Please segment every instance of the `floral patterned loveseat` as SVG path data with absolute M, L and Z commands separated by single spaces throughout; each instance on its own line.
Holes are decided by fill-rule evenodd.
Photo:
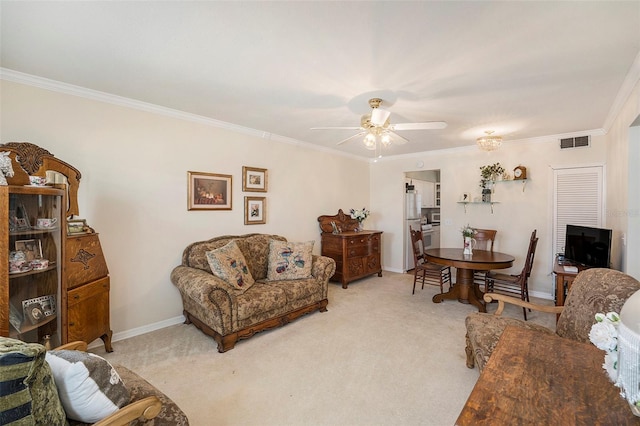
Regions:
M 172 270 L 171 279 L 181 293 L 186 323 L 192 323 L 206 334 L 212 336 L 218 344 L 218 352 L 224 352 L 231 349 L 239 339 L 248 338 L 260 331 L 283 325 L 307 313 L 317 310 L 325 312 L 328 301 L 327 296 L 329 279 L 335 272 L 335 261 L 331 258 L 308 254 L 311 261 L 310 276 L 298 279 L 267 279 L 269 270 L 270 246 L 277 242 L 288 242 L 283 236 L 263 234 L 247 234 L 239 236 L 223 236 L 190 244 L 183 252 L 182 264 Z M 233 240 L 244 256 L 248 271 L 255 282 L 249 288 L 239 288 L 213 274 L 208 253 L 226 247 Z

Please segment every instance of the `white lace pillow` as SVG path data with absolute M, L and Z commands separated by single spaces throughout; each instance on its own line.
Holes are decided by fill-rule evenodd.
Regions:
M 115 412 L 120 408 L 128 404 L 130 400 L 130 394 L 113 366 L 103 358 L 97 355 L 85 352 L 73 350 L 52 350 L 46 352 L 46 360 L 51 368 L 60 399 L 68 418 L 86 423 L 95 423 Z

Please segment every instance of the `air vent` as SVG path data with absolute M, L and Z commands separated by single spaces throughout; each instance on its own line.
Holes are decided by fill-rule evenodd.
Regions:
M 561 149 L 575 148 L 580 147 L 586 147 L 590 146 L 590 136 L 580 136 L 580 137 L 560 139 L 560 145 Z

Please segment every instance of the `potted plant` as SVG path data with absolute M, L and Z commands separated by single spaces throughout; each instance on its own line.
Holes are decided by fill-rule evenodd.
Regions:
M 492 184 L 500 177 L 505 173 L 505 170 L 498 161 L 497 163 L 480 167 L 481 175 L 480 186 L 482 189 L 482 202 L 491 202 Z

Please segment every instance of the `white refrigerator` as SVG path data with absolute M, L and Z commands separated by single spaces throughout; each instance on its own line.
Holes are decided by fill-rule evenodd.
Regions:
M 413 249 L 411 241 L 410 228 L 414 230 L 421 229 L 421 194 L 417 193 L 413 190 L 407 190 L 405 194 L 405 221 L 404 219 L 405 227 L 405 259 L 404 270 L 407 271 L 413 269 L 415 265 L 414 264 Z

